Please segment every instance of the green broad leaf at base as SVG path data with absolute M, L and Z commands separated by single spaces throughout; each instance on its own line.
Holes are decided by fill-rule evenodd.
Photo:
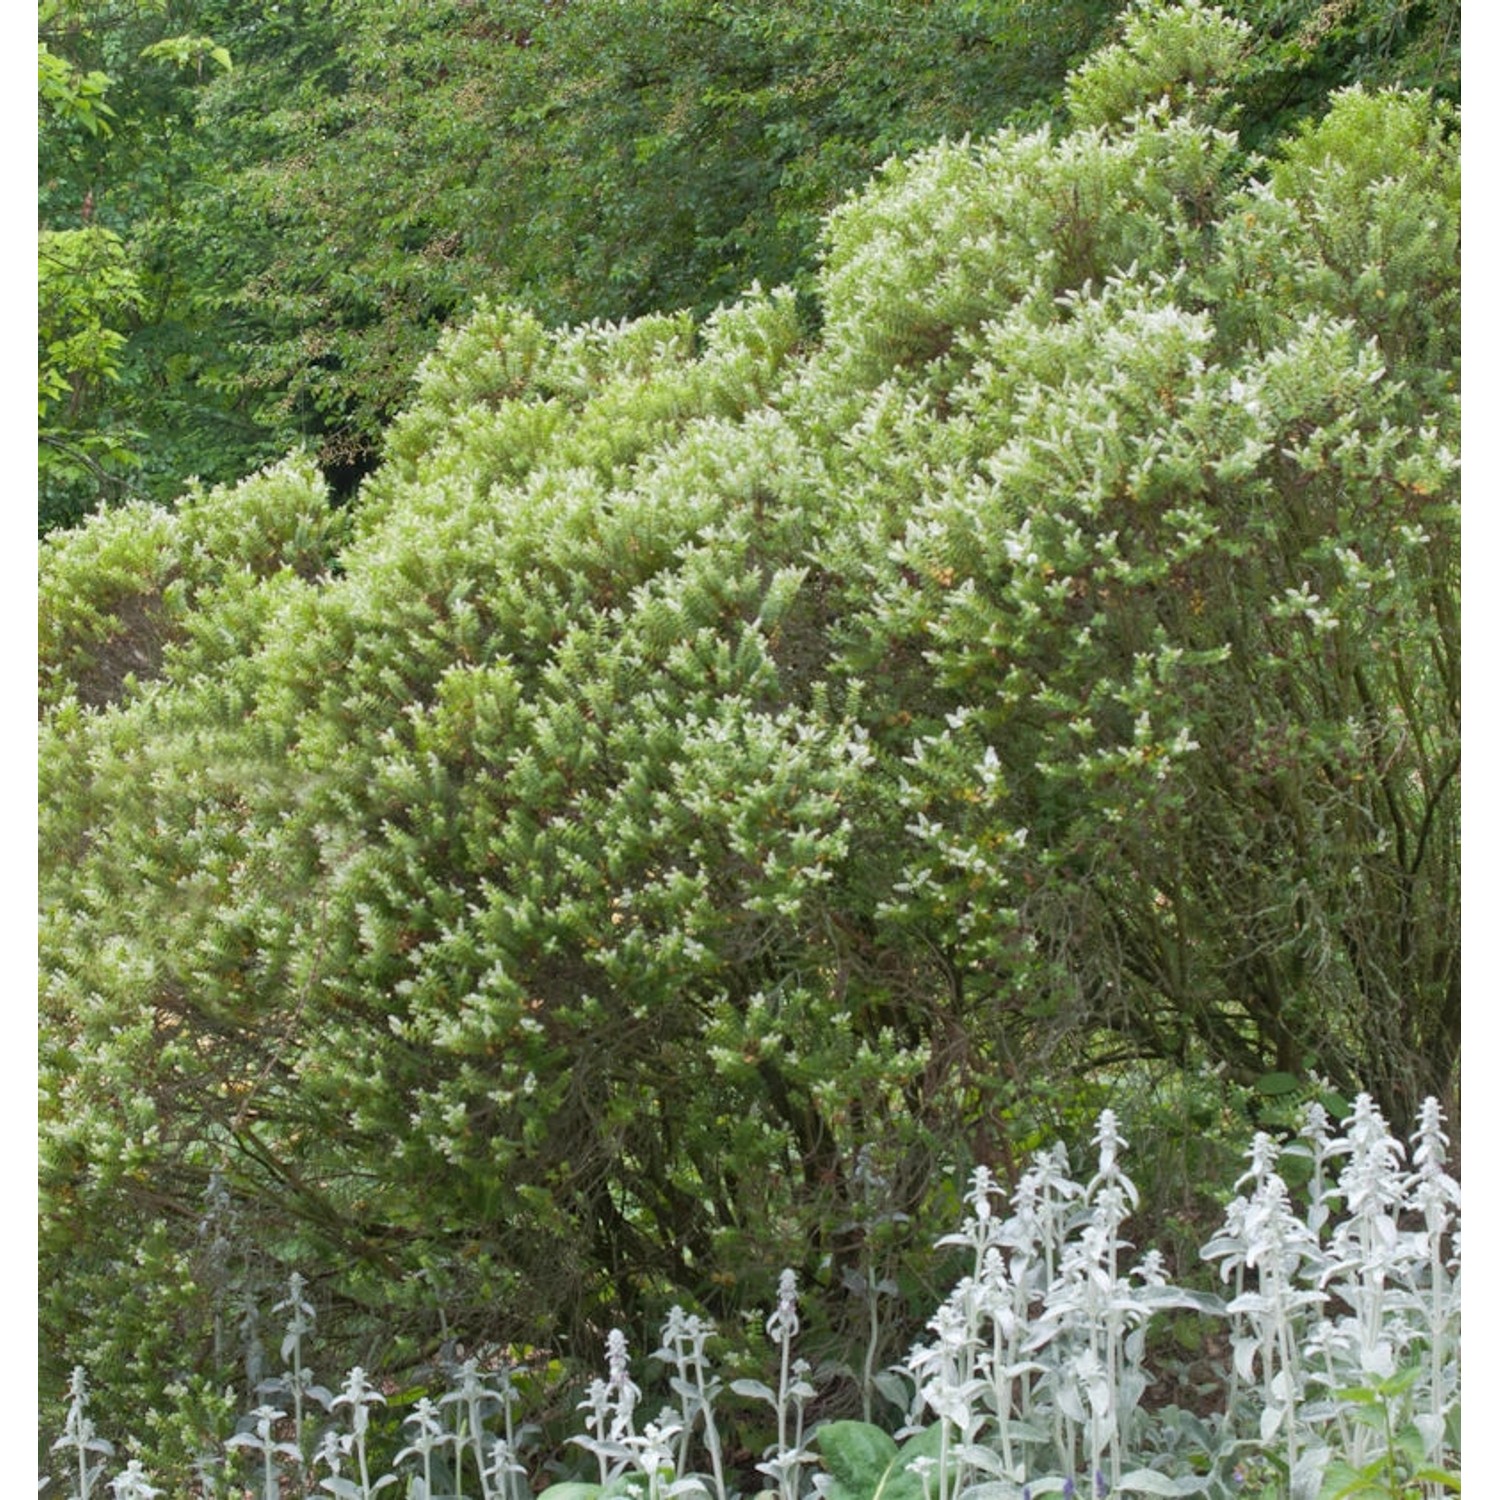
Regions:
M 1117 1492 L 1174 1497 L 1191 1495 L 1206 1492 L 1209 1476 L 1189 1475 L 1175 1478 L 1152 1470 L 1142 1469 L 1123 1475 L 1117 1487 Z
M 837 1480 L 859 1493 L 871 1494 L 899 1453 L 898 1446 L 891 1436 L 874 1425 L 854 1420 L 845 1420 L 825 1424 L 816 1434 L 818 1445 L 827 1467 Z
M 1461 1493 L 1461 1483 L 1460 1476 L 1445 1470 L 1433 1468 L 1424 1468 L 1414 1473 L 1412 1477 L 1415 1482 L 1439 1486 L 1453 1493 Z
M 578 1481 L 565 1481 L 553 1485 L 541 1492 L 537 1500 L 598 1500 L 603 1493 L 604 1487 L 597 1483 Z
M 913 1460 L 923 1457 L 939 1458 L 942 1447 L 942 1431 L 940 1423 L 935 1423 L 908 1438 L 901 1445 L 899 1455 L 899 1466 L 902 1470 L 909 1468 Z
M 942 1434 L 938 1423 L 923 1430 L 899 1446 L 883 1429 L 860 1421 L 848 1420 L 830 1423 L 819 1429 L 815 1438 L 834 1482 L 830 1490 L 832 1500 L 923 1500 L 921 1476 L 910 1468 L 918 1458 L 939 1456 Z

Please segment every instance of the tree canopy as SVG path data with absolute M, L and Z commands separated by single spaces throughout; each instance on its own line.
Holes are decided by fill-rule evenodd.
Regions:
M 435 1302 L 472 1337 L 584 1350 L 608 1324 L 680 1301 L 725 1318 L 765 1302 L 782 1263 L 835 1295 L 877 1234 L 927 1205 L 947 1172 L 1024 1153 L 1057 1088 L 1146 1064 L 1240 1080 L 1307 1074 L 1371 1090 L 1396 1122 L 1452 1087 L 1458 1048 L 1458 115 L 1426 94 L 1351 87 L 1261 156 L 1234 129 L 1237 90 L 1256 65 L 1246 25 L 1192 1 L 1139 7 L 1066 83 L 1067 119 L 935 144 L 893 160 L 825 219 L 810 287 L 754 287 L 719 307 L 560 327 L 510 298 L 489 298 L 439 339 L 355 504 L 336 507 L 314 463 L 296 455 L 232 486 L 192 486 L 173 509 L 129 501 L 45 542 L 41 565 L 43 1325 L 49 1359 L 88 1363 L 101 1389 L 213 1370 L 241 1296 L 297 1265 L 392 1359 L 436 1340 Z
M 305 439 L 344 495 L 377 458 L 382 431 L 406 400 L 413 370 L 444 324 L 486 293 L 520 296 L 555 324 L 686 306 L 704 313 L 754 279 L 776 285 L 801 275 L 824 212 L 894 150 L 998 124 L 1022 107 L 1045 107 L 1118 0 L 997 0 L 929 5 L 746 4 L 739 0 L 619 0 L 598 4 L 297 0 L 274 7 L 206 0 L 50 0 L 42 8 L 42 222 L 48 232 L 91 222 L 124 239 L 142 301 L 108 309 L 125 348 L 111 380 L 73 383 L 79 396 L 45 474 L 44 524 L 132 494 L 170 502 L 189 476 L 230 480 Z M 77 460 L 78 438 L 99 428 L 117 439 L 91 468 Z

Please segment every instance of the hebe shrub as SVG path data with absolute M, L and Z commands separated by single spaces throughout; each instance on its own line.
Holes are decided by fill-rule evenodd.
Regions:
M 49 543 L 43 559 L 41 1145 L 43 1386 L 56 1404 L 78 1362 L 119 1424 L 138 1432 L 184 1372 L 222 1383 L 242 1298 L 301 1265 L 339 1313 L 337 1365 L 400 1368 L 442 1341 L 436 1303 L 479 1344 L 600 1356 L 609 1323 L 653 1327 L 675 1300 L 738 1330 L 792 1260 L 809 1295 L 803 1330 L 845 1345 L 878 1322 L 881 1366 L 919 1327 L 932 1260 L 913 1226 L 941 1219 L 947 1180 L 980 1161 L 1022 1161 L 1127 1061 L 1236 1082 L 1313 1068 L 1349 1096 L 1365 1086 L 1404 1137 L 1426 1096 L 1450 1097 L 1459 1047 L 1457 118 L 1411 94 L 1339 94 L 1319 123 L 1264 161 L 1172 91 L 1063 134 L 1032 132 L 937 148 L 892 169 L 830 221 L 815 330 L 785 292 L 756 293 L 699 329 L 678 316 L 552 332 L 513 308 L 490 307 L 432 357 L 388 462 L 339 515 L 305 463 L 192 499 L 180 515 L 129 507 Z M 208 1255 L 202 1204 L 217 1174 L 242 1208 L 232 1260 Z M 876 1265 L 861 1247 L 861 1215 L 884 1236 Z

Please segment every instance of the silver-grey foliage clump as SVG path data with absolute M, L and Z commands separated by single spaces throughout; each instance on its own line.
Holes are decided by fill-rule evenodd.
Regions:
M 968 1252 L 968 1269 L 928 1323 L 930 1335 L 877 1384 L 899 1411 L 894 1437 L 867 1421 L 808 1423 L 812 1370 L 795 1352 L 800 1325 L 796 1276 L 784 1271 L 766 1329 L 779 1358 L 776 1385 L 735 1379 L 728 1391 L 774 1411 L 777 1439 L 755 1468 L 777 1500 L 1027 1500 L 1047 1494 L 1290 1497 L 1436 1495 L 1459 1484 L 1460 1187 L 1444 1169 L 1448 1142 L 1437 1101 L 1425 1101 L 1408 1152 L 1363 1093 L 1339 1133 L 1316 1102 L 1290 1145 L 1257 1134 L 1220 1227 L 1201 1250 L 1225 1283 L 1226 1298 L 1174 1286 L 1157 1251 L 1132 1259 L 1121 1230 L 1140 1197 L 1121 1160 L 1128 1146 L 1110 1109 L 1098 1118 L 1096 1170 L 1080 1184 L 1061 1146 L 1037 1153 L 1010 1198 L 986 1166 L 972 1173 L 962 1224 L 937 1242 Z M 447 1395 L 417 1400 L 392 1472 L 372 1474 L 367 1443 L 371 1411 L 386 1399 L 357 1367 L 337 1397 L 316 1396 L 329 1415 L 312 1460 L 304 1460 L 302 1417 L 262 1404 L 225 1446 L 249 1458 L 261 1500 L 319 1492 L 365 1500 L 403 1482 L 405 1500 L 516 1500 L 530 1493 L 521 1456 L 534 1429 L 514 1422 L 520 1394 L 508 1368 L 485 1372 L 473 1358 L 454 1368 Z M 715 1326 L 674 1306 L 653 1357 L 665 1366 L 672 1403 L 645 1422 L 623 1332 L 608 1335 L 606 1377 L 594 1380 L 579 1407 L 585 1431 L 572 1440 L 591 1457 L 595 1476 L 552 1485 L 543 1500 L 738 1500 L 726 1473 L 715 1404 L 726 1388 L 706 1364 Z M 1171 1309 L 1228 1321 L 1230 1352 L 1221 1409 L 1206 1417 L 1148 1405 L 1147 1331 L 1154 1314 Z M 66 1457 L 75 1500 L 90 1500 L 114 1451 L 89 1420 L 84 1372 L 75 1371 L 67 1427 L 52 1449 Z M 313 1320 L 294 1278 L 285 1388 L 307 1392 L 299 1344 Z M 160 1494 L 135 1458 L 110 1484 L 121 1498 Z M 1305 1184 L 1294 1189 L 1278 1169 L 1295 1160 Z

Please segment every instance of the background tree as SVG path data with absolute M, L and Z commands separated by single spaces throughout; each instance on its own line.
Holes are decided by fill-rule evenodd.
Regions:
M 115 484 L 111 471 L 128 470 L 134 459 L 127 433 L 105 431 L 90 421 L 91 408 L 97 408 L 103 389 L 120 376 L 119 357 L 127 337 L 118 327 L 141 302 L 140 284 L 118 235 L 105 228 L 44 231 L 38 242 L 39 460 L 43 484 L 106 491 Z
M 204 128 L 227 145 L 232 168 L 171 231 L 187 247 L 202 238 L 221 248 L 213 292 L 241 350 L 239 392 L 271 430 L 312 435 L 341 488 L 372 465 L 383 428 L 406 398 L 412 372 L 443 324 L 483 294 L 519 296 L 553 323 L 687 307 L 703 315 L 749 282 L 788 283 L 804 273 L 821 214 L 895 148 L 991 125 L 1055 92 L 1067 66 L 1111 14 L 1104 0 L 1062 0 L 1035 13 L 1010 4 L 880 7 L 701 4 L 389 6 L 366 3 L 311 6 L 301 26 L 271 39 L 231 32 L 242 65 L 205 98 Z M 329 37 L 328 59 L 289 93 L 281 45 Z
M 185 479 L 184 458 L 213 457 L 222 418 L 191 393 L 204 367 L 205 327 L 187 314 L 176 279 L 152 257 L 139 231 L 154 215 L 169 215 L 211 158 L 192 127 L 193 99 L 209 78 L 230 66 L 228 52 L 202 29 L 215 19 L 210 7 L 179 0 L 43 0 L 39 5 L 39 260 L 41 428 L 39 518 L 43 530 L 71 522 L 97 505 L 137 494 L 170 500 Z M 233 448 L 230 464 L 263 462 L 282 450 Z M 196 451 L 185 456 L 173 426 L 194 428 Z

